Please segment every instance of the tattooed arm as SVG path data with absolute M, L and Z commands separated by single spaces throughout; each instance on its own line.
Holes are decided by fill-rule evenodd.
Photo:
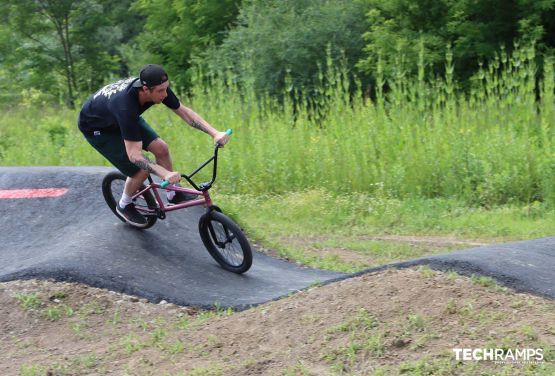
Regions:
M 190 125 L 194 128 L 202 131 L 208 134 L 210 134 L 207 127 L 201 124 L 195 120 L 193 119 L 190 123 Z
M 124 140 L 125 145 L 127 154 L 130 161 L 137 166 L 143 170 L 147 171 L 156 175 L 165 180 L 175 183 L 179 182 L 180 178 L 181 178 L 179 172 L 170 171 L 152 161 L 146 156 L 142 152 L 142 141 L 132 141 Z
M 209 123 L 191 109 L 181 104 L 179 108 L 173 111 L 187 123 L 192 127 L 210 135 L 214 140 L 222 145 L 226 144 L 229 138 L 229 136 L 224 132 L 220 132 L 212 127 Z
M 155 172 L 152 161 L 151 161 L 147 156 L 143 155 L 137 159 L 136 157 L 132 162 L 137 166 L 143 170 L 145 170 L 149 172 L 150 173 L 155 173 Z

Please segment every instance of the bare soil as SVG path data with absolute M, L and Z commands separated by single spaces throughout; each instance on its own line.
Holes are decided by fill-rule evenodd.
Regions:
M 497 347 L 514 348 L 543 348 L 546 355 L 541 367 L 555 373 L 552 348 L 555 343 L 555 302 L 540 297 L 516 293 L 485 282 L 481 283 L 459 275 L 434 272 L 424 267 L 401 270 L 389 270 L 310 289 L 242 312 L 204 312 L 191 307 L 179 307 L 172 304 L 151 304 L 145 300 L 79 284 L 35 280 L 0 283 L 0 375 L 256 375 L 411 374 L 424 370 L 421 374 L 475 374 L 486 371 L 520 375 L 529 365 L 501 365 L 490 361 L 474 362 L 456 362 L 452 349 Z

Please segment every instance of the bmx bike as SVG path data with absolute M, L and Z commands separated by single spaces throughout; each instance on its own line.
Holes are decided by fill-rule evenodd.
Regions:
M 195 206 L 204 206 L 208 209 L 199 219 L 198 227 L 200 236 L 204 245 L 210 254 L 224 269 L 239 274 L 246 272 L 252 266 L 252 252 L 249 242 L 240 227 L 222 212 L 220 208 L 213 204 L 209 192 L 217 176 L 218 151 L 221 145 L 216 145 L 213 156 L 206 161 L 189 175 L 180 174 L 194 189 L 170 185 L 167 180 L 160 183 L 155 182 L 150 174 L 148 177 L 148 185 L 142 185 L 132 197 L 135 207 L 147 220 L 147 225 L 140 227 L 133 226 L 139 229 L 146 229 L 152 227 L 158 219 L 162 220 L 166 218 L 166 213 Z M 112 212 L 121 220 L 126 221 L 116 213 L 116 206 L 121 197 L 124 185 L 127 177 L 118 171 L 114 171 L 107 174 L 104 178 L 102 184 L 103 195 Z M 197 195 L 198 199 L 175 204 L 165 204 L 158 191 L 159 189 L 180 192 Z M 197 185 L 191 178 L 196 174 L 213 161 L 213 171 L 211 181 Z M 227 132 L 230 136 L 232 131 L 228 128 Z

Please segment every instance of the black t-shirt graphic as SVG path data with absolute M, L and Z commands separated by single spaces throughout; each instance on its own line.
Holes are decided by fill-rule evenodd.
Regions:
M 139 103 L 138 91 L 141 89 L 133 87 L 133 83 L 139 78 L 130 78 L 107 85 L 88 98 L 83 106 L 79 115 L 78 124 L 79 128 L 85 135 L 92 136 L 95 131 L 114 132 L 120 132 L 123 138 L 130 141 L 141 141 L 138 125 L 139 116 L 154 104 L 153 102 L 147 102 L 142 107 Z M 179 100 L 169 87 L 167 90 L 167 96 L 162 103 L 172 109 L 176 109 L 181 105 Z

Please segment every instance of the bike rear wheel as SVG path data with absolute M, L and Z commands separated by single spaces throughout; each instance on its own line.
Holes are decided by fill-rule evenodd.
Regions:
M 226 270 L 239 274 L 246 272 L 252 266 L 252 253 L 250 245 L 246 237 L 238 225 L 225 215 L 215 210 L 211 210 L 202 216 L 199 221 L 199 233 L 204 244 L 211 256 Z
M 104 178 L 102 184 L 102 191 L 106 202 L 112 211 L 121 221 L 126 222 L 116 211 L 116 206 L 119 201 L 120 200 L 127 177 L 124 174 L 114 171 L 107 174 Z M 157 207 L 157 203 L 151 191 L 147 191 L 133 201 L 137 210 L 147 218 L 147 225 L 139 227 L 129 223 L 132 226 L 139 229 L 146 229 L 151 227 L 156 223 L 157 219 L 154 208 L 155 210 Z M 145 186 L 141 186 L 141 191 Z

